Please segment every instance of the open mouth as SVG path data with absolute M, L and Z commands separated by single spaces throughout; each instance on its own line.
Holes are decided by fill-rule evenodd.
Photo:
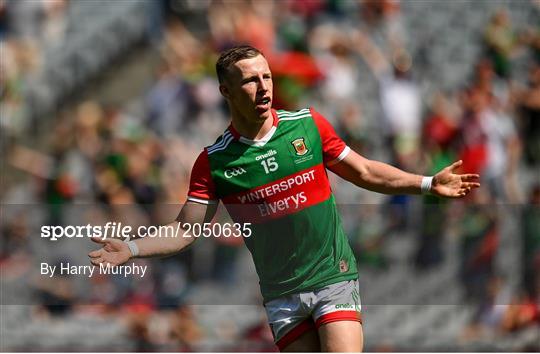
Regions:
M 266 105 L 272 100 L 268 97 L 265 97 L 265 98 L 258 100 L 257 101 L 257 105 Z
M 258 113 L 262 113 L 265 112 L 270 109 L 270 105 L 271 99 L 270 97 L 265 97 L 256 101 L 256 110 L 260 112 Z

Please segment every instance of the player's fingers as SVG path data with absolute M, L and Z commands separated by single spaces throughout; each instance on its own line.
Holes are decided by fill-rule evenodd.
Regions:
M 462 186 L 457 192 L 457 197 L 463 197 L 467 195 L 472 189 L 472 187 L 468 186 Z
M 102 249 L 94 251 L 93 251 L 88 254 L 89 257 L 92 258 L 100 257 L 102 255 L 103 251 Z
M 458 160 L 448 167 L 451 170 L 449 171 L 454 171 L 456 169 L 460 166 L 462 165 L 462 160 Z
M 477 174 L 463 174 L 465 175 L 461 175 L 462 182 L 463 181 L 474 181 L 479 179 L 481 177 Z
M 447 197 L 451 198 L 460 198 L 466 195 L 464 192 L 458 191 L 460 192 L 456 192 L 456 193 Z
M 461 185 L 462 188 L 470 188 L 468 189 L 476 188 L 480 187 L 480 183 L 474 182 L 463 182 Z

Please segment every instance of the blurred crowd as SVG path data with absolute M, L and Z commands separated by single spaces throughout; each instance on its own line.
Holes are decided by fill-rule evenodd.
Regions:
M 75 0 L 0 1 L 0 37 L 2 52 L 0 87 L 2 136 L 10 143 L 2 143 L 4 172 L 19 176 L 0 188 L 7 203 L 23 185 L 25 203 L 38 203 L 45 211 L 45 224 L 67 224 L 66 209 L 81 204 L 93 205 L 92 221 L 103 222 L 113 217 L 132 225 L 166 224 L 186 199 L 191 166 L 202 147 L 211 144 L 228 124 L 227 108 L 219 94 L 214 65 L 219 52 L 235 44 L 248 43 L 264 51 L 275 76 L 275 108 L 296 109 L 312 105 L 325 114 L 350 147 L 368 157 L 384 156 L 385 161 L 409 171 L 431 175 L 458 159 L 464 160 L 460 172 L 481 173 L 483 187 L 462 203 L 453 204 L 428 197 L 415 209 L 414 198 L 391 196 L 372 204 L 373 198 L 362 195 L 355 202 L 358 213 L 344 221 L 362 273 L 363 269 L 391 270 L 392 260 L 384 251 L 390 235 L 406 230 L 413 235 L 416 250 L 412 260 L 419 272 L 438 267 L 445 259 L 444 245 L 449 233 L 457 236 L 460 247 L 460 284 L 465 290 L 465 300 L 478 310 L 463 334 L 464 341 L 477 339 L 488 333 L 511 333 L 540 324 L 540 67 L 540 23 L 511 23 L 508 8 L 485 5 L 493 14 L 478 36 L 482 54 L 469 66 L 470 78 L 455 90 L 424 90 L 418 78 L 423 69 L 407 46 L 415 39 L 409 32 L 399 0 L 349 2 L 336 0 L 284 1 L 152 1 L 148 48 L 160 54 L 152 83 L 143 97 L 132 97 L 143 108 L 138 111 L 90 100 L 63 105 L 47 119 L 46 130 L 36 134 L 28 123 L 22 90 L 29 76 L 39 72 L 41 50 L 60 45 L 65 34 L 64 14 Z M 35 312 L 39 318 L 77 312 L 95 312 L 107 317 L 123 314 L 137 350 L 194 350 L 208 337 L 190 307 L 182 304 L 188 289 L 203 280 L 233 286 L 240 283 L 239 260 L 242 243 L 221 238 L 212 244 L 210 255 L 189 250 L 178 257 L 156 262 L 151 278 L 127 284 L 117 279 L 96 279 L 92 296 L 106 305 L 91 307 L 78 306 L 72 290 L 60 279 L 53 285 L 35 284 L 42 307 Z M 13 270 L 26 258 L 31 260 L 33 221 L 21 211 L 1 222 L 0 265 Z M 509 206 L 517 220 L 519 244 L 518 289 L 506 295 L 496 266 L 504 220 L 495 205 Z M 272 350 L 271 337 L 262 317 L 260 322 L 236 333 L 231 345 L 221 350 Z M 516 74 L 515 58 L 527 59 L 526 78 Z M 352 187 L 336 180 L 335 193 L 347 193 Z M 420 210 L 421 223 L 415 225 L 408 219 L 412 210 Z M 540 14 L 540 3 L 530 0 L 529 7 Z M 361 91 L 376 100 L 359 100 Z M 202 274 L 198 268 L 200 264 L 210 264 Z M 158 332 L 150 323 L 167 330 Z M 241 338 L 251 343 L 245 348 Z
M 9 131 L 14 134 L 26 134 L 29 128 L 28 109 L 25 103 L 24 91 L 32 77 L 39 75 L 43 67 L 43 53 L 47 50 L 60 48 L 65 38 L 67 26 L 66 15 L 69 3 L 67 0 L 51 0 L 19 1 L 1 0 L 0 5 L 0 39 L 2 47 L 2 60 L 0 64 L 0 71 L 2 75 L 0 81 L 2 116 L 0 123 L 0 127 Z

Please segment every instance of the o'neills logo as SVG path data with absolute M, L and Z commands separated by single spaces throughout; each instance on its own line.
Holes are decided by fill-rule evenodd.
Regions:
M 270 150 L 264 154 L 257 156 L 256 156 L 255 160 L 257 161 L 268 158 L 269 157 L 273 156 L 277 154 L 277 151 L 273 149 Z
M 239 168 L 235 167 L 230 169 L 225 170 L 224 174 L 227 179 L 229 179 L 233 177 L 238 176 L 247 172 L 246 170 L 240 167 Z
M 305 139 L 303 138 L 297 138 L 291 142 L 295 150 L 297 155 L 300 156 L 304 155 L 309 151 L 305 144 Z

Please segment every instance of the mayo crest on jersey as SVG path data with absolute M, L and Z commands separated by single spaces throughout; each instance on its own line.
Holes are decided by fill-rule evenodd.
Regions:
M 240 136 L 231 125 L 217 141 L 202 152 L 193 167 L 188 200 L 200 203 L 214 203 L 221 199 L 235 222 L 252 222 L 252 236 L 244 241 L 252 254 L 260 281 L 261 291 L 266 301 L 295 292 L 317 289 L 338 282 L 357 278 L 356 262 L 343 230 L 325 168 L 342 160 L 350 150 L 337 135 L 329 123 L 316 111 L 307 108 L 294 112 L 272 110 L 274 124 L 266 136 L 256 141 Z

